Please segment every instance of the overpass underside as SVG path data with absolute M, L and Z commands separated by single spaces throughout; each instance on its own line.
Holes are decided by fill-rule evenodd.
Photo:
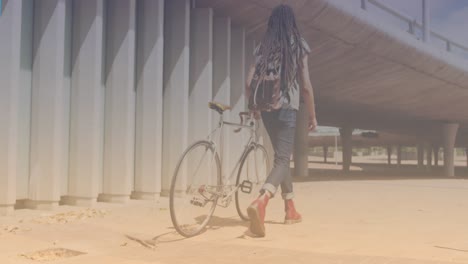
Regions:
M 295 8 L 302 32 L 312 48 L 310 59 L 311 78 L 315 90 L 319 124 L 343 127 L 344 134 L 349 135 L 352 128 L 373 129 L 400 133 L 453 147 L 455 139 L 466 146 L 468 115 L 463 102 L 468 99 L 468 69 L 467 62 L 433 48 L 396 29 L 386 25 L 358 8 L 345 10 L 326 0 L 293 0 L 289 1 L 255 0 L 137 0 L 58 0 L 44 1 L 22 0 L 4 0 L 0 13 L 0 213 L 10 213 L 14 207 L 53 208 L 60 204 L 91 205 L 98 201 L 109 202 L 125 202 L 129 199 L 155 199 L 169 191 L 172 174 L 180 154 L 194 140 L 205 137 L 217 123 L 217 115 L 207 108 L 207 102 L 213 100 L 234 106 L 227 118 L 236 119 L 238 112 L 245 109 L 243 89 L 247 67 L 251 64 L 254 45 L 260 38 L 271 10 L 278 2 L 286 2 Z M 237 138 L 228 134 L 225 139 L 224 167 L 234 168 L 233 159 L 241 153 Z M 308 142 L 305 134 L 299 138 L 298 143 Z
M 212 6 L 221 13 L 231 15 L 234 21 L 248 25 L 253 36 L 260 36 L 265 28 L 265 22 L 271 9 L 280 2 L 285 2 L 294 7 L 301 31 L 313 50 L 310 56 L 310 73 L 317 100 L 317 112 L 319 124 L 343 128 L 344 132 L 354 128 L 367 129 L 400 134 L 404 137 L 411 137 L 415 139 L 413 143 L 406 145 L 429 145 L 435 148 L 442 146 L 447 153 L 453 153 L 453 146 L 464 147 L 468 146 L 468 112 L 465 105 L 468 98 L 468 61 L 459 56 L 424 42 L 413 35 L 393 25 L 389 25 L 378 16 L 362 9 L 359 5 L 344 5 L 343 1 L 330 0 L 292 1 L 251 0 L 240 6 L 231 0 L 218 1 L 208 0 L 200 0 L 201 5 Z M 349 132 L 341 135 L 350 138 L 343 140 L 344 145 L 351 148 L 353 144 Z M 453 169 L 447 168 L 447 175 L 453 175 Z M 351 155 L 351 151 L 344 151 L 344 155 Z M 351 157 L 342 158 L 351 162 Z M 350 166 L 345 164 L 345 170 Z

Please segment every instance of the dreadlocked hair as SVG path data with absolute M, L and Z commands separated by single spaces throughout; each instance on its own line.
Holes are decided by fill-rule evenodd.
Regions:
M 264 37 L 259 46 L 258 55 L 260 55 L 260 59 L 257 65 L 257 73 L 260 75 L 265 75 L 269 64 L 274 63 L 278 59 L 281 66 L 281 79 L 282 87 L 289 89 L 290 86 L 295 77 L 297 68 L 295 64 L 300 61 L 303 52 L 301 42 L 302 39 L 297 26 L 294 13 L 291 7 L 285 4 L 281 4 L 274 8 L 268 22 L 268 27 Z

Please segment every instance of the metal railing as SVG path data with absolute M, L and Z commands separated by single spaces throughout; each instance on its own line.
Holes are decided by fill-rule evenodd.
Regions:
M 376 7 L 405 22 L 408 26 L 408 32 L 412 35 L 417 37 L 416 33 L 416 29 L 420 29 L 423 33 L 423 39 L 427 40 L 431 38 L 437 39 L 445 43 L 445 50 L 449 52 L 453 52 L 453 48 L 455 47 L 462 51 L 468 58 L 468 47 L 462 44 L 449 39 L 449 38 L 440 33 L 428 29 L 429 35 L 430 36 L 424 37 L 424 32 L 426 27 L 429 27 L 423 23 L 419 23 L 416 19 L 401 12 L 389 6 L 388 6 L 377 0 L 361 0 L 361 8 L 367 11 L 369 3 Z

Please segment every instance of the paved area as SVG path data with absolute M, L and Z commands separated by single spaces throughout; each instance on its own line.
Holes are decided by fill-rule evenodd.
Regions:
M 424 178 L 417 176 L 411 177 L 411 170 L 397 178 L 387 169 L 379 173 L 377 169 L 365 168 L 346 177 L 312 170 L 314 177 L 295 182 L 297 197 L 296 202 L 304 218 L 303 223 L 287 226 L 280 223 L 284 216 L 281 200 L 275 198 L 269 205 L 267 215 L 267 236 L 263 238 L 252 238 L 247 231 L 247 224 L 238 217 L 234 206 L 217 210 L 207 231 L 198 237 L 185 240 L 175 232 L 170 221 L 167 198 L 162 198 L 158 203 L 147 201 L 132 201 L 127 205 L 99 203 L 95 208 L 83 208 L 63 206 L 53 212 L 25 210 L 17 210 L 14 216 L 0 218 L 0 263 L 61 263 L 65 264 L 82 263 L 260 263 L 349 263 L 353 264 L 390 263 L 394 264 L 433 263 L 468 263 L 468 181 L 462 178 L 446 179 L 435 176 Z M 83 253 L 76 256 L 56 255 L 51 253 L 50 249 L 65 249 Z

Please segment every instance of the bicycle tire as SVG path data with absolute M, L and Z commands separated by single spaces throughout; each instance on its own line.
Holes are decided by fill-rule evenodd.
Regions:
M 211 152 L 215 161 L 216 169 L 215 177 L 217 187 L 221 185 L 221 165 L 219 156 L 214 149 L 213 143 L 202 140 L 194 143 L 185 150 L 178 162 L 172 179 L 169 198 L 171 219 L 174 227 L 178 233 L 185 237 L 192 237 L 198 235 L 204 230 L 212 216 L 217 205 L 218 196 L 214 196 L 210 206 L 207 211 L 207 215 L 195 229 L 187 230 L 186 225 L 181 222 L 182 221 L 180 216 L 178 216 L 180 208 L 176 208 L 177 199 L 179 199 L 178 195 L 184 196 L 184 193 L 177 193 L 178 180 L 184 181 L 179 173 L 189 169 L 181 167 L 184 166 L 184 162 L 189 161 L 190 163 L 189 155 L 198 149 L 204 149 L 207 151 Z M 187 172 L 186 185 L 190 187 L 185 188 L 185 195 L 193 191 L 192 184 L 187 183 L 190 180 L 195 181 L 195 179 L 190 179 L 197 176 L 193 176 L 189 177 L 190 172 Z M 199 199 L 206 199 L 199 186 L 196 194 L 203 197 Z M 190 200 L 190 204 L 194 207 L 189 208 L 199 207 L 203 207 L 205 206 L 194 205 L 193 201 L 195 197 Z M 202 185 L 204 189 L 209 186 Z M 197 219 L 194 215 L 194 220 Z
M 236 180 L 236 186 L 239 186 L 244 180 L 243 173 L 243 169 L 246 168 L 246 163 L 249 159 L 251 153 L 254 153 L 259 150 L 263 152 L 265 163 L 262 173 L 259 178 L 257 174 L 257 180 L 252 182 L 252 189 L 250 195 L 241 195 L 244 193 L 240 187 L 235 194 L 236 209 L 241 219 L 245 221 L 250 221 L 246 210 L 250 202 L 251 202 L 258 196 L 258 192 L 264 183 L 269 172 L 270 167 L 268 153 L 265 148 L 265 147 L 259 144 L 255 144 L 250 147 L 244 154 L 241 163 L 239 167 L 238 174 Z M 246 180 L 249 180 L 248 176 Z

